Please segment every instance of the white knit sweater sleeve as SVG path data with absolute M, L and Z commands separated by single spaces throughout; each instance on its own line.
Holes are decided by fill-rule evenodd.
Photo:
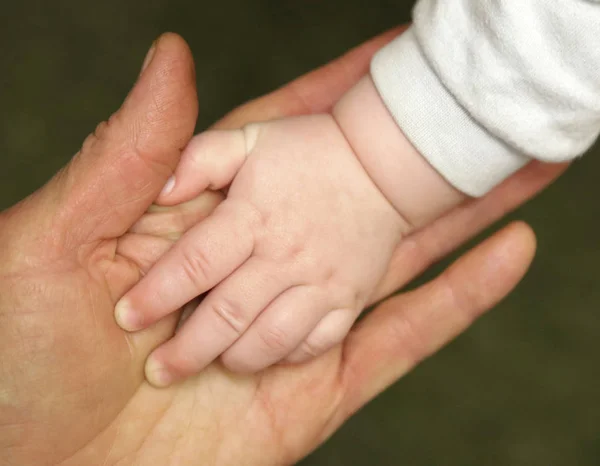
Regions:
M 454 186 L 472 196 L 481 196 L 533 158 L 550 162 L 566 161 L 580 155 L 592 145 L 600 131 L 600 0 L 419 0 L 413 12 L 414 23 L 409 30 L 377 53 L 372 62 L 371 73 L 376 86 L 388 109 L 407 137 L 431 164 Z

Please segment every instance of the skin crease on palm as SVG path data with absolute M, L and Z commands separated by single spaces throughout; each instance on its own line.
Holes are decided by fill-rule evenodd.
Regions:
M 532 260 L 536 242 L 530 229 L 521 223 L 511 225 L 462 258 L 442 275 L 420 289 L 385 300 L 352 331 L 346 342 L 304 366 L 278 366 L 253 376 L 233 376 L 216 363 L 194 378 L 165 390 L 152 389 L 143 379 L 143 364 L 150 351 L 172 335 L 177 317 L 172 315 L 145 331 L 127 335 L 113 321 L 114 304 L 188 227 L 206 217 L 222 198 L 212 192 L 186 204 L 166 209 L 149 207 L 173 171 L 183 147 L 193 134 L 197 112 L 193 61 L 185 42 L 171 33 L 158 40 L 155 53 L 122 108 L 88 138 L 77 156 L 44 187 L 0 216 L 0 368 L 0 465 L 275 465 L 295 463 L 323 442 L 354 412 L 421 361 L 468 327 L 477 316 L 491 307 L 518 283 Z M 483 199 L 469 202 L 405 240 L 395 254 L 388 272 L 371 301 L 383 298 L 473 235 L 544 188 L 565 168 L 532 164 Z M 247 122 L 324 111 L 366 72 L 371 55 L 400 31 L 394 30 L 354 50 L 342 58 L 262 98 L 241 107 L 218 124 L 222 128 L 238 128 Z

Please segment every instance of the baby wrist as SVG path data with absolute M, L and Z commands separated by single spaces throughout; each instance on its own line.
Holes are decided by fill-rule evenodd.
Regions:
M 408 223 L 417 228 L 428 223 L 461 202 L 466 197 L 446 181 L 410 143 L 390 114 L 376 89 L 371 77 L 368 75 L 363 78 L 337 102 L 333 109 L 332 114 L 367 173 L 382 193 Z

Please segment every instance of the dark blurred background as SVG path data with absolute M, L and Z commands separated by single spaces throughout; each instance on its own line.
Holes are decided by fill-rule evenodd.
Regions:
M 588 466 L 600 465 L 600 382 L 598 344 L 600 333 L 598 270 L 600 263 L 600 151 L 597 147 L 548 190 L 507 219 L 523 218 L 533 226 L 539 237 L 539 252 L 530 273 L 511 296 L 446 349 L 422 365 L 355 416 L 327 444 L 303 462 L 303 466 L 369 465 Z M 278 0 L 143 0 L 67 1 L 3 1 L 0 17 L 0 205 L 6 208 L 40 186 L 75 153 L 86 135 L 118 108 L 136 76 L 148 47 L 158 34 L 168 30 L 182 34 L 189 42 L 196 58 L 201 111 L 198 129 L 202 129 L 240 103 L 264 93 L 336 57 L 353 46 L 393 26 L 410 20 L 411 0 Z M 437 274 L 447 262 L 434 267 L 422 280 Z

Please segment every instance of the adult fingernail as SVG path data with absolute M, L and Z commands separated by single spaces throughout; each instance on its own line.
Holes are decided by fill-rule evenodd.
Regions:
M 172 375 L 166 368 L 163 364 L 159 362 L 156 358 L 151 355 L 147 360 L 145 367 L 145 373 L 147 381 L 153 386 L 157 388 L 165 388 L 171 385 L 174 379 Z
M 117 323 L 122 329 L 130 332 L 138 330 L 141 328 L 141 324 L 139 316 L 131 307 L 129 301 L 126 299 L 122 299 L 116 304 L 114 313 L 115 319 Z
M 173 190 L 175 186 L 175 181 L 176 181 L 174 176 L 171 176 L 166 183 L 163 188 L 160 194 L 161 197 L 169 195 Z
M 157 39 L 156 41 L 154 41 L 145 58 L 142 67 L 140 74 L 141 75 L 147 68 L 150 64 L 155 54 L 158 41 Z

